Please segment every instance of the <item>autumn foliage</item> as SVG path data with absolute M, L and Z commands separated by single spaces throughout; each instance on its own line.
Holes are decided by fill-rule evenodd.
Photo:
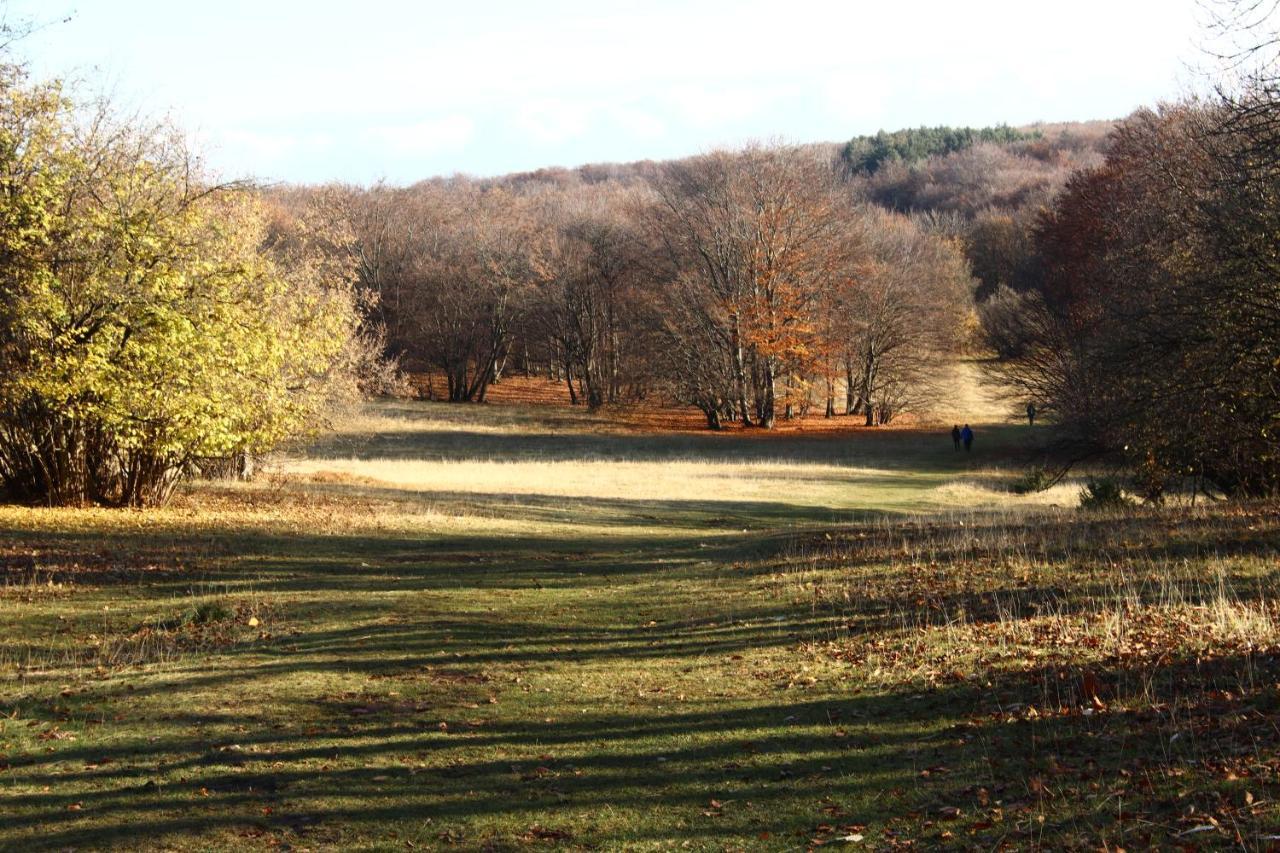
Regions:
M 340 370 L 359 321 L 353 292 L 306 227 L 297 227 L 287 242 L 263 200 L 240 187 L 210 183 L 175 132 L 131 126 L 102 111 L 83 121 L 56 85 L 33 86 L 15 72 L 0 88 L 0 425 L 0 479 L 11 496 L 27 501 L 54 504 L 152 505 L 166 500 L 178 480 L 202 461 L 264 451 L 308 425 Z
M 379 295 L 376 320 L 387 328 L 388 343 L 410 366 L 444 376 L 443 387 L 429 392 L 452 401 L 484 401 L 488 387 L 513 370 L 563 383 L 568 402 L 595 408 L 656 398 L 700 409 L 712 429 L 731 423 L 768 428 L 825 400 L 827 414 L 857 414 L 871 425 L 928 401 L 927 373 L 954 349 L 970 288 L 961 242 L 918 221 L 865 204 L 829 158 L 813 147 L 754 145 L 589 180 L 561 174 L 479 182 L 458 178 L 402 188 L 328 188 L 342 196 L 345 222 L 355 235 L 360 286 Z

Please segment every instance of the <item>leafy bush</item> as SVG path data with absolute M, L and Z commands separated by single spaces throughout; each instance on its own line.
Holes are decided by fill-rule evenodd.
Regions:
M 1119 480 L 1111 477 L 1089 479 L 1081 491 L 1079 503 L 1081 509 L 1090 510 L 1103 510 L 1123 507 L 1128 505 L 1129 501 Z
M 1035 341 L 1035 321 L 1037 312 L 1041 310 L 1041 299 L 1035 292 L 1017 292 L 1001 284 L 992 295 L 978 305 L 978 315 L 986 343 L 1002 358 L 1007 359 L 1021 357 Z
M 225 621 L 231 618 L 232 614 L 226 605 L 219 601 L 206 601 L 199 604 L 184 614 L 182 620 L 184 624 L 202 625 Z
M 1018 494 L 1026 494 L 1044 491 L 1053 486 L 1057 478 L 1047 469 L 1041 466 L 1037 466 L 1029 469 L 1011 485 L 1012 491 Z
M 321 242 L 305 233 L 287 245 L 271 239 L 276 225 L 264 200 L 241 186 L 218 186 L 203 177 L 198 163 L 174 130 L 119 124 L 101 113 L 85 124 L 57 86 L 31 86 L 21 83 L 0 89 L 0 481 L 14 499 L 45 504 L 143 506 L 162 503 L 195 460 L 260 452 L 302 429 L 319 406 L 353 336 L 358 318 L 351 286 L 311 246 Z

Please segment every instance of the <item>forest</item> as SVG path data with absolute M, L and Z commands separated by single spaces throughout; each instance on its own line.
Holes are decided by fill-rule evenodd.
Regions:
M 515 373 L 560 381 L 567 401 L 593 410 L 654 399 L 699 409 L 709 428 L 762 427 L 817 410 L 872 426 L 928 410 L 945 364 L 967 353 L 993 351 L 1025 398 L 1056 419 L 1060 458 L 1119 458 L 1155 500 L 1177 480 L 1227 492 L 1270 493 L 1276 488 L 1276 275 L 1269 239 L 1276 213 L 1274 80 L 1261 78 L 1239 94 L 1142 110 L 1119 122 L 1016 128 L 923 128 L 854 139 L 842 146 L 763 143 L 673 161 L 591 166 L 486 179 L 442 178 L 407 186 L 257 187 L 209 182 L 174 130 L 121 123 L 104 104 L 87 121 L 57 85 L 31 82 L 14 66 L 5 84 L 6 293 L 0 474 L 12 495 L 27 500 L 140 504 L 163 502 L 182 472 L 239 463 L 290 436 L 333 395 L 392 392 L 409 372 L 426 398 L 483 403 L 490 386 Z M 139 402 L 168 381 L 185 390 L 158 405 Z M 115 198 L 109 217 L 89 201 Z
M 184 474 L 236 469 L 306 427 L 332 401 L 404 388 L 403 370 L 415 375 L 426 398 L 483 403 L 489 386 L 514 372 L 561 381 L 569 403 L 593 410 L 651 399 L 698 408 L 712 430 L 731 425 L 767 428 L 820 406 L 825 416 L 854 416 L 870 427 L 928 407 L 940 366 L 992 336 L 983 330 L 1035 288 L 1034 213 L 1072 174 L 1103 155 L 1104 127 L 934 129 L 850 142 L 844 149 L 762 143 L 671 162 L 597 166 L 488 179 L 438 178 L 410 186 L 260 187 L 213 181 L 175 128 L 126 122 L 106 104 L 77 105 L 58 83 L 38 83 L 10 65 L 4 90 L 6 216 L 3 415 L 0 427 L 0 474 L 11 496 L 44 502 L 143 505 L 163 502 Z M 851 151 L 865 148 L 878 167 L 856 167 Z
M 817 850 L 1275 850 L 1280 833 L 1280 2 L 1205 2 L 1214 71 L 1189 94 L 1092 121 L 844 126 L 831 141 L 742 140 L 661 159 L 387 181 L 268 181 L 223 175 L 197 133 L 40 69 L 20 51 L 39 30 L 0 15 L 0 850 Z M 148 47 L 184 53 L 163 68 L 235 106 L 262 87 L 273 122 L 288 90 L 338 117 L 343 98 L 306 76 L 302 89 L 261 70 L 302 31 L 348 43 L 362 23 L 345 10 L 281 3 L 243 23 L 221 7 L 183 28 L 181 4 L 139 23 Z M 428 40 L 439 21 L 495 39 L 490 11 L 405 6 L 373 29 Z M 329 61 L 378 110 L 413 93 L 344 56 Z M 1065 87 L 1087 89 L 1084 44 L 1021 23 L 1019 41 L 1070 48 Z M 523 31 L 506 45 L 532 79 L 557 67 L 551 50 Z M 225 16 L 272 48 L 227 59 L 211 39 Z M 776 47 L 777 9 L 743 6 L 744 30 Z M 553 16 L 552 45 L 562 25 L 633 31 L 590 3 L 590 14 Z M 993 54 L 1004 87 L 1053 69 L 1047 46 L 1043 68 Z M 101 17 L 79 30 L 121 52 L 129 36 Z M 872 12 L 836 3 L 826 11 L 856 32 Z M 895 46 L 927 30 L 915 12 L 898 14 Z M 1135 52 L 1160 31 L 1152 11 L 1126 43 Z M 921 74 L 979 85 L 931 58 Z M 994 22 L 980 5 L 961 12 L 982 30 Z M 856 63 L 822 56 L 821 74 Z M 698 20 L 683 4 L 666 23 Z
M 912 154 L 900 157 L 882 137 L 874 157 L 880 168 L 851 168 L 853 147 L 873 144 L 859 138 L 843 148 L 761 144 L 673 162 L 594 166 L 507 176 L 491 180 L 441 179 L 405 188 L 328 187 L 287 191 L 280 201 L 290 208 L 320 204 L 353 235 L 361 287 L 377 296 L 376 323 L 406 367 L 435 371 L 443 377 L 430 393 L 448 400 L 484 400 L 485 387 L 508 371 L 550 376 L 564 383 L 567 400 L 594 408 L 659 396 L 700 409 L 713 429 L 732 423 L 765 427 L 818 406 L 827 415 L 857 415 L 867 426 L 888 423 L 899 413 L 926 409 L 939 363 L 985 344 L 975 306 L 1000 288 L 1026 290 L 1034 273 L 1030 245 L 1035 214 L 1076 169 L 1100 161 L 1107 124 L 1027 130 L 946 128 L 898 133 Z

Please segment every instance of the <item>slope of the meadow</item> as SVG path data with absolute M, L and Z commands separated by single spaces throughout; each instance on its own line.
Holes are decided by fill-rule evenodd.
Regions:
M 973 454 L 956 453 L 944 431 L 922 428 L 793 430 L 781 436 L 637 431 L 566 407 L 399 402 L 377 403 L 248 484 L 192 484 L 171 507 L 153 512 L 0 508 L 0 847 L 7 849 L 666 849 L 798 849 L 836 842 L 878 848 L 925 844 L 960 848 L 1230 846 L 1264 850 L 1280 834 L 1276 598 L 1280 521 L 1273 505 L 1130 509 L 1099 517 L 1075 509 L 1076 482 L 1026 497 L 1011 490 L 1038 431 L 1012 422 L 982 424 Z

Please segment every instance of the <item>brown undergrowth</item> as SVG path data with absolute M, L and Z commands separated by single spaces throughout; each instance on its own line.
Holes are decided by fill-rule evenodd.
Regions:
M 1176 848 L 1226 844 L 1242 849 L 1273 849 L 1280 836 L 1280 591 L 1280 517 L 1274 505 L 1220 506 L 1106 514 L 996 515 L 890 521 L 799 540 L 787 568 L 771 578 L 778 592 L 833 617 L 828 634 L 800 644 L 813 661 L 854 668 L 873 690 L 961 691 L 972 698 L 954 736 L 984 752 L 986 774 L 963 793 L 953 815 L 914 815 L 913 828 L 927 823 L 935 838 L 966 847 L 995 831 L 1015 846 L 1068 843 L 1078 828 L 1082 847 L 1095 843 L 1098 812 L 1115 822 L 1111 835 L 1130 845 L 1168 844 Z M 922 768 L 923 778 L 948 775 L 948 767 Z

